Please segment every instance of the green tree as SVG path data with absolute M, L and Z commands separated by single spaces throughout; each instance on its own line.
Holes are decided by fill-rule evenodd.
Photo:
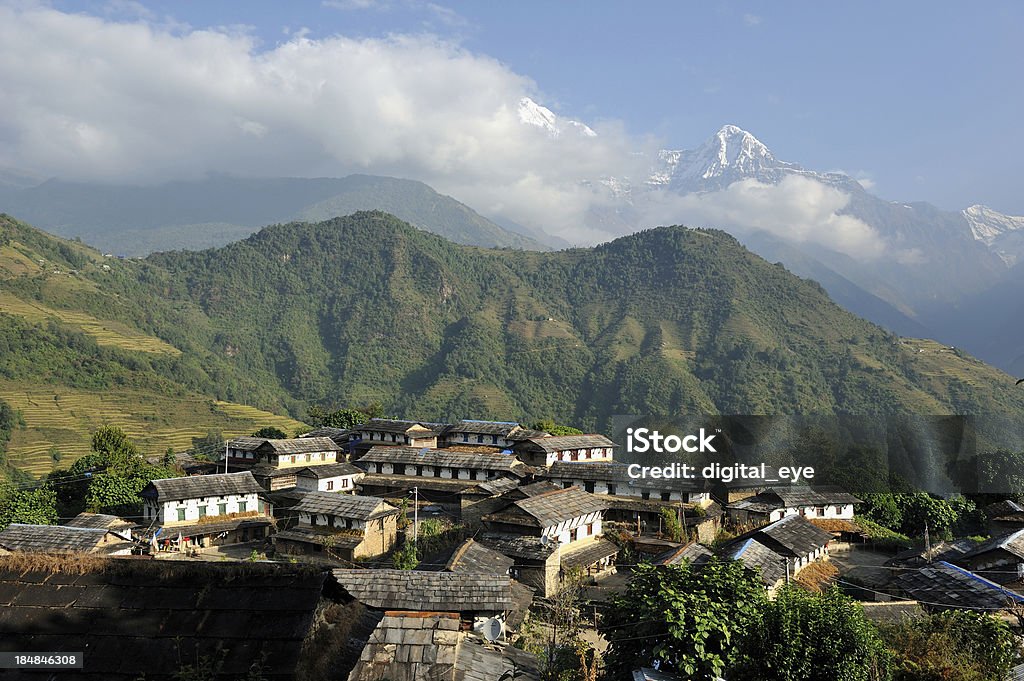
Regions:
M 56 494 L 52 488 L 45 484 L 38 487 L 21 489 L 5 481 L 0 487 L 0 530 L 12 523 L 39 524 L 56 524 L 58 519 Z
M 407 570 L 412 570 L 420 563 L 417 554 L 416 545 L 415 541 L 407 540 L 400 548 L 396 550 L 392 557 L 392 561 L 394 569 Z
M 636 666 L 658 662 L 662 670 L 690 679 L 714 679 L 742 661 L 743 652 L 739 642 L 744 632 L 757 625 L 767 598 L 764 589 L 745 567 L 737 562 L 712 561 L 696 571 L 688 565 L 654 566 L 643 564 L 636 567 L 626 591 L 613 598 L 598 629 L 610 643 L 605 659 L 609 678 L 626 678 Z
M 662 525 L 664 534 L 668 535 L 671 541 L 679 542 L 685 540 L 683 527 L 679 519 L 677 509 L 666 507 L 662 507 L 660 514 L 662 518 Z
M 890 493 L 874 493 L 861 495 L 864 505 L 859 512 L 880 525 L 894 531 L 900 531 L 903 525 L 903 512 L 894 495 Z
M 309 421 L 317 426 L 346 429 L 351 429 L 365 422 L 372 417 L 367 411 L 348 408 L 329 411 L 317 406 L 309 407 L 307 414 Z
M 556 436 L 571 435 L 578 435 L 583 434 L 582 430 L 569 426 L 557 424 L 551 419 L 543 419 L 532 424 L 530 428 L 534 430 L 544 431 Z
M 888 653 L 874 625 L 866 619 L 861 606 L 834 587 L 822 594 L 814 594 L 795 586 L 781 589 L 776 599 L 766 604 L 763 615 L 743 637 L 744 656 L 742 665 L 729 674 L 729 678 L 748 681 L 771 679 L 779 681 L 874 681 L 888 678 Z
M 1017 645 L 1016 638 L 1006 624 L 989 615 L 966 611 L 947 611 L 919 619 L 907 619 L 882 628 L 882 634 L 894 657 L 894 681 L 1001 681 L 1006 678 L 1016 657 Z
M 913 494 L 899 495 L 896 502 L 900 504 L 903 516 L 903 532 L 909 536 L 922 536 L 926 525 L 932 535 L 937 537 L 950 536 L 953 527 L 958 519 L 956 510 L 946 501 L 923 492 Z
M 287 439 L 288 437 L 286 432 L 278 428 L 271 426 L 266 426 L 252 433 L 252 437 L 271 439 Z

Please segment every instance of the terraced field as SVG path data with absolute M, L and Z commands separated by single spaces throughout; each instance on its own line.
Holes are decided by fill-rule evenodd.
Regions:
M 301 422 L 244 405 L 215 401 L 197 396 L 174 398 L 137 391 L 101 392 L 54 388 L 34 388 L 0 383 L 0 396 L 23 414 L 27 428 L 14 431 L 9 447 L 9 457 L 12 464 L 35 475 L 41 475 L 59 467 L 67 467 L 74 460 L 88 452 L 91 432 L 101 425 L 115 425 L 124 429 L 146 454 L 158 454 L 170 447 L 178 451 L 189 448 L 192 438 L 205 435 L 208 430 L 218 429 L 228 436 L 248 434 L 264 426 L 275 426 L 291 434 L 303 426 Z M 53 450 L 60 452 L 60 462 L 54 461 Z
M 51 308 L 36 302 L 22 300 L 7 292 L 0 291 L 0 311 L 10 314 L 20 316 L 32 322 L 43 322 L 52 319 L 78 329 L 95 338 L 98 344 L 119 348 L 123 350 L 167 354 L 176 356 L 181 354 L 177 348 L 155 337 L 146 335 L 133 330 L 125 325 L 106 320 L 101 320 L 85 313 Z

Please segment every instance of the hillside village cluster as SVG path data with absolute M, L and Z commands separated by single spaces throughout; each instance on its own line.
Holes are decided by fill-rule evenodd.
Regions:
M 534 608 L 550 603 L 568 576 L 596 586 L 612 581 L 627 538 L 630 561 L 700 566 L 715 556 L 740 561 L 759 578 L 770 595 L 789 580 L 833 578 L 829 555 L 865 540 L 853 517 L 860 500 L 840 490 L 802 485 L 770 486 L 759 480 L 741 480 L 709 489 L 704 481 L 629 477 L 626 463 L 615 460 L 616 443 L 599 434 L 553 436 L 514 423 L 466 420 L 447 424 L 373 418 L 351 430 L 321 428 L 291 440 L 241 437 L 228 441 L 221 461 L 180 460 L 187 476 L 153 481 L 142 493 L 143 518 L 129 519 L 85 513 L 61 526 L 12 524 L 0 533 L 0 552 L 122 556 L 134 571 L 57 580 L 34 572 L 0 575 L 0 603 L 9 613 L 0 635 L 22 637 L 27 651 L 50 635 L 88 639 L 96 673 L 111 679 L 133 667 L 124 657 L 167 656 L 184 639 L 197 651 L 204 642 L 245 636 L 245 654 L 232 653 L 221 663 L 244 672 L 257 652 L 274 657 L 276 668 L 294 670 L 310 653 L 310 640 L 319 640 L 318 656 L 334 645 L 354 680 L 432 678 L 431 670 L 462 670 L 466 679 L 497 679 L 514 667 L 517 679 L 537 679 L 538 661 L 508 644 Z M 857 595 L 875 607 L 996 610 L 1024 600 L 1024 508 L 1006 501 L 989 512 L 994 538 L 984 543 L 956 542 L 898 554 L 889 563 L 892 579 Z M 251 562 L 251 572 L 225 580 L 207 596 L 188 589 L 181 579 L 153 572 L 167 558 L 217 571 L 239 546 L 279 563 L 319 566 L 284 577 Z M 420 536 L 428 520 L 448 529 L 411 571 L 393 567 L 393 555 Z M 104 607 L 119 608 L 124 630 L 98 633 L 82 623 Z M 682 537 L 668 537 L 664 526 L 669 515 L 683 527 Z M 638 665 L 635 679 L 669 677 Z M 36 627 L 10 626 L 11 618 L 28 617 Z M 724 527 L 738 533 L 731 541 L 715 541 Z M 176 623 L 187 609 L 190 625 Z M 139 646 L 127 653 L 126 637 Z M 337 637 L 322 637 L 325 624 Z

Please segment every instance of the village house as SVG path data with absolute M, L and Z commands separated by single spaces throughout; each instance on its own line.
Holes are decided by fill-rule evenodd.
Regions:
M 543 432 L 526 429 L 516 422 L 502 422 L 471 420 L 462 420 L 445 428 L 441 436 L 442 446 L 449 447 L 461 445 L 494 447 L 502 449 L 509 449 L 517 442 L 532 437 L 541 437 L 549 435 Z
M 989 539 L 961 555 L 950 561 L 997 583 L 1006 584 L 1024 580 L 1024 528 L 1011 533 Z
M 363 470 L 350 463 L 340 463 L 305 467 L 295 471 L 296 481 L 295 487 L 297 491 L 303 492 L 310 491 L 354 493 L 359 482 L 365 475 Z
M 114 536 L 129 542 L 133 541 L 132 530 L 134 523 L 114 515 L 83 512 L 63 524 L 68 527 L 77 527 L 97 529 L 104 529 Z
M 982 511 L 986 520 L 986 528 L 991 535 L 1002 535 L 1024 529 L 1024 506 L 1012 500 L 1006 500 L 983 507 Z
M 507 504 L 507 501 L 502 495 L 520 486 L 521 481 L 514 478 L 496 478 L 491 480 L 480 482 L 464 488 L 459 491 L 460 516 L 462 523 L 468 527 L 477 528 L 482 525 L 482 516 L 497 510 Z
M 378 498 L 328 492 L 310 492 L 288 510 L 297 518 L 297 524 L 274 535 L 274 549 L 283 554 L 320 555 L 347 561 L 378 557 L 390 551 L 397 541 L 397 520 L 400 510 Z
M 320 438 L 299 438 L 276 440 L 266 439 L 254 452 L 256 464 L 250 468 L 258 483 L 267 491 L 275 491 L 293 488 L 297 485 L 297 472 L 301 469 L 308 467 L 332 465 L 338 463 L 339 458 L 344 459 L 343 449 L 328 437 Z
M 0 555 L 7 555 L 13 553 L 37 553 L 60 554 L 76 553 L 103 556 L 115 556 L 130 555 L 134 546 L 129 533 L 126 539 L 123 532 L 115 532 L 102 527 L 80 527 L 65 525 L 39 525 L 12 523 L 0 532 Z
M 714 557 L 713 552 L 701 544 L 695 542 L 679 547 L 670 549 L 658 555 L 651 560 L 652 565 L 677 565 L 685 563 L 695 566 L 702 566 Z
M 688 533 L 694 534 L 702 541 L 711 541 L 720 529 L 721 508 L 712 499 L 703 481 L 655 478 L 634 478 L 628 474 L 629 464 L 611 461 L 565 462 L 557 460 L 536 476 L 563 487 L 575 486 L 588 492 L 607 497 L 606 521 L 619 522 L 637 526 L 637 533 L 658 529 L 662 520 L 662 509 L 668 508 L 679 516 Z
M 586 577 L 595 579 L 611 572 L 618 549 L 614 544 L 602 538 L 602 516 L 607 502 L 574 486 L 563 490 L 543 481 L 514 489 L 504 494 L 505 504 L 494 511 L 483 515 L 481 519 L 489 538 L 480 540 L 486 545 L 513 558 L 517 557 L 495 543 L 494 537 L 508 536 L 519 538 L 512 544 L 535 543 L 543 547 L 554 547 L 557 570 L 553 580 L 550 571 L 550 554 L 546 550 L 534 552 L 542 557 L 543 569 L 529 575 L 522 573 L 516 578 L 547 596 L 557 590 L 558 578 L 568 570 L 579 570 Z
M 249 470 L 235 473 L 206 475 L 154 480 L 141 491 L 144 504 L 144 528 L 151 527 L 157 531 L 150 538 L 155 538 L 158 545 L 174 541 L 179 549 L 191 546 L 202 546 L 249 541 L 266 537 L 274 524 L 271 504 L 265 500 L 262 489 Z
M 438 448 L 438 436 L 447 428 L 447 424 L 435 424 L 412 421 L 373 418 L 353 429 L 356 433 L 354 447 L 361 453 L 376 445 L 401 446 L 421 448 Z
M 511 588 L 511 579 L 506 575 L 480 574 L 461 572 L 401 570 L 393 569 L 367 570 L 357 569 L 337 569 L 332 572 L 343 590 L 353 599 L 370 608 L 383 611 L 430 612 L 457 613 L 461 630 L 481 632 L 489 619 L 496 619 L 504 625 L 514 605 Z
M 834 488 L 797 485 L 788 487 L 774 487 L 766 489 L 755 495 L 728 504 L 727 512 L 731 521 L 737 525 L 759 525 L 776 521 L 788 515 L 800 515 L 809 519 L 833 519 L 852 520 L 854 516 L 855 506 L 863 502 L 854 496 Z
M 819 560 L 828 560 L 828 542 L 833 538 L 830 532 L 820 529 L 801 515 L 789 515 L 775 522 L 742 535 L 725 546 L 722 554 L 729 559 L 741 561 L 757 573 L 771 594 L 786 580 L 797 575 L 802 569 Z
M 379 495 L 403 495 L 416 486 L 420 499 L 456 506 L 460 503 L 459 493 L 479 482 L 507 478 L 519 482 L 533 471 L 514 456 L 490 451 L 459 451 L 447 449 L 419 449 L 408 447 L 389 447 L 375 446 L 354 464 L 368 473 L 360 482 L 364 493 Z
M 1024 597 L 970 571 L 943 561 L 939 561 L 916 570 L 906 571 L 896 578 L 896 585 L 905 596 L 922 604 L 930 611 L 953 610 L 958 609 L 987 611 L 994 615 L 1004 610 L 1024 605 Z
M 612 461 L 616 444 L 604 436 L 596 434 L 581 435 L 533 437 L 518 441 L 513 445 L 512 450 L 521 460 L 532 466 L 545 468 L 557 461 Z

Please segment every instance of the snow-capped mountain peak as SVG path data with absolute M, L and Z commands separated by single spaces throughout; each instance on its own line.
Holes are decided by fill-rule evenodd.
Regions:
M 1001 235 L 1024 229 L 1024 217 L 1004 215 L 985 206 L 975 204 L 962 211 L 970 226 L 974 239 L 990 244 Z
M 519 100 L 518 113 L 521 122 L 544 129 L 550 137 L 556 138 L 568 131 L 587 137 L 596 137 L 596 133 L 588 126 L 576 120 L 564 119 L 545 107 L 528 97 L 524 97 Z
M 648 186 L 655 188 L 664 187 L 683 192 L 719 189 L 741 179 L 752 178 L 767 182 L 777 182 L 784 173 L 801 171 L 800 167 L 794 164 L 779 161 L 765 145 L 752 134 L 735 125 L 725 125 L 699 147 L 689 150 L 664 150 L 659 153 L 657 164 L 647 182 Z

